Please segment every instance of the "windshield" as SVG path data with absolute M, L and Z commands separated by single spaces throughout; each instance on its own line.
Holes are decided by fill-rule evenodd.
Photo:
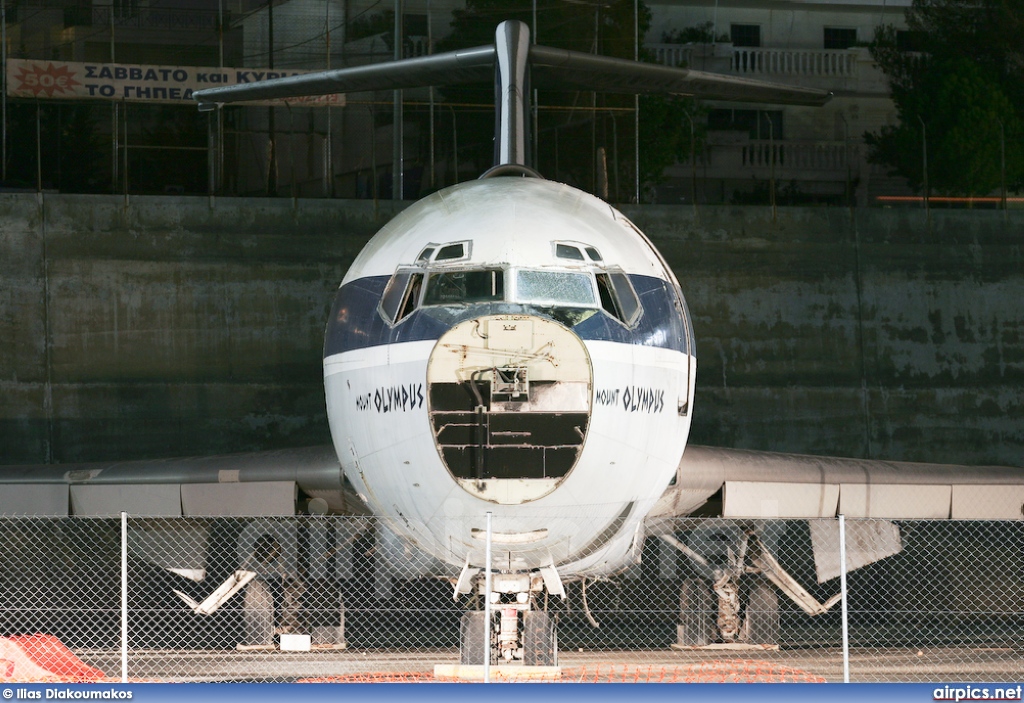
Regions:
M 421 307 L 431 307 L 436 310 L 453 309 L 467 305 L 505 302 L 521 306 L 538 306 L 567 326 L 574 326 L 601 310 L 627 327 L 634 326 L 642 313 L 640 302 L 626 275 L 619 271 L 604 272 L 544 270 L 510 270 L 508 274 L 509 288 L 506 292 L 506 271 L 499 269 L 484 269 L 427 271 L 406 268 L 396 271 L 384 292 L 379 307 L 380 313 L 389 324 L 396 325 Z
M 559 305 L 583 307 L 593 307 L 597 306 L 592 275 L 588 273 L 559 271 L 545 271 L 521 270 L 516 272 L 516 302 L 550 305 Z
M 429 275 L 422 305 L 440 305 L 500 301 L 504 299 L 504 278 L 502 270 L 473 270 L 471 271 L 456 271 L 433 273 Z

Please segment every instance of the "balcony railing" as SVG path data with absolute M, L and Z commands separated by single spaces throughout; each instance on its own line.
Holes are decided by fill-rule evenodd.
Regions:
M 726 43 L 717 45 L 705 44 L 649 44 L 645 47 L 653 54 L 657 62 L 667 66 L 685 66 L 718 72 L 746 75 L 801 76 L 835 78 L 853 78 L 857 75 L 858 49 L 839 50 L 787 49 L 736 47 Z
M 751 140 L 738 143 L 716 144 L 712 141 L 698 158 L 699 177 L 707 178 L 743 179 L 753 177 L 766 180 L 773 171 L 777 180 L 843 181 L 846 177 L 848 165 L 855 175 L 861 168 L 861 144 L 857 142 L 784 140 L 779 141 Z M 679 175 L 688 177 L 689 161 L 676 167 Z
M 857 145 L 848 145 L 841 141 L 777 141 L 753 140 L 748 143 L 740 146 L 740 167 L 771 169 L 773 153 L 776 170 L 823 171 L 838 171 L 846 168 L 848 155 L 853 160 Z
M 691 56 L 693 49 L 693 44 L 649 44 L 645 47 L 653 53 L 656 62 L 666 66 L 675 67 L 684 65 L 691 66 Z
M 732 47 L 732 72 L 745 75 L 833 76 L 838 77 L 853 77 L 855 73 L 857 52 L 853 50 L 793 50 L 739 47 Z

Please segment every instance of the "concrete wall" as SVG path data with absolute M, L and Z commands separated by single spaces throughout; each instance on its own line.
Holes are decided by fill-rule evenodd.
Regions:
M 217 200 L 213 209 L 206 198 L 133 198 L 126 209 L 122 198 L 46 195 L 40 207 L 34 195 L 0 197 L 0 463 L 97 460 L 238 451 L 329 442 L 322 386 L 321 353 L 325 323 L 334 291 L 355 254 L 391 213 L 375 213 L 373 202 L 308 201 L 295 210 L 290 200 Z
M 852 218 L 846 209 L 782 209 L 774 223 L 767 208 L 721 208 L 701 211 L 698 219 L 691 209 L 650 207 L 632 213 L 675 268 L 693 314 L 699 362 L 694 441 L 716 445 L 905 460 L 1024 465 L 1024 257 L 1024 212 L 965 211 L 934 211 L 928 220 L 922 210 L 863 209 Z
M 302 201 L 180 198 L 123 198 L 119 197 L 0 195 L 0 463 L 62 462 L 228 452 L 328 442 L 321 369 L 322 336 L 331 298 L 353 256 L 394 210 L 365 201 Z M 1024 465 L 1024 268 L 1020 242 L 1024 235 L 1024 213 L 951 211 L 871 210 L 787 209 L 736 208 L 644 207 L 625 208 L 673 264 L 694 316 L 699 368 L 693 440 L 705 444 L 896 459 Z

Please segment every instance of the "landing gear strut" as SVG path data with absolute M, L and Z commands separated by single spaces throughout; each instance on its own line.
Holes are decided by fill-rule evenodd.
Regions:
M 779 590 L 811 616 L 826 612 L 839 601 L 839 594 L 821 604 L 787 573 L 768 549 L 759 527 L 740 528 L 735 526 L 717 529 L 694 535 L 689 546 L 667 533 L 660 538 L 686 555 L 700 578 L 684 580 L 681 590 L 677 648 L 724 646 L 778 648 L 780 637 Z M 743 576 L 750 576 L 755 580 L 744 590 Z
M 761 648 L 778 648 L 780 621 L 777 595 L 770 584 L 760 581 L 750 587 L 745 599 L 740 597 L 742 593 L 738 579 L 724 576 L 709 586 L 703 579 L 688 579 L 683 582 L 680 595 L 680 621 L 677 627 L 677 645 L 682 648 L 701 648 L 713 645 L 754 646 Z
M 461 623 L 460 663 L 464 665 L 482 665 L 484 661 L 484 651 L 489 651 L 492 664 L 519 664 L 532 667 L 548 667 L 557 665 L 557 645 L 554 621 L 546 612 L 534 610 L 519 610 L 513 607 L 492 610 L 491 646 L 485 649 L 484 644 L 486 611 L 474 611 L 464 614 Z
M 483 597 L 489 597 L 491 602 L 491 621 L 489 630 L 485 627 L 487 610 L 478 610 L 465 613 L 461 619 L 460 662 L 464 665 L 483 665 L 485 655 L 490 657 L 490 663 L 497 665 L 518 665 L 534 667 L 546 667 L 557 666 L 557 639 L 554 621 L 547 612 L 535 608 L 536 595 L 544 590 L 544 578 L 538 573 L 509 575 L 496 578 L 490 594 L 484 594 L 484 580 L 480 575 L 474 579 L 477 593 Z M 490 642 L 485 642 L 486 632 L 490 632 Z

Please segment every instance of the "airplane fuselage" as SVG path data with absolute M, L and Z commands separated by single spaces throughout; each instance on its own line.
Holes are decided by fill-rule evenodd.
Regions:
M 688 436 L 696 366 L 690 322 L 679 286 L 656 250 L 630 221 L 606 203 L 577 189 L 536 178 L 494 177 L 449 187 L 412 205 L 381 230 L 356 259 L 339 289 L 327 328 L 324 368 L 328 414 L 334 444 L 345 474 L 365 502 L 404 540 L 434 557 L 446 571 L 469 564 L 483 567 L 486 513 L 491 513 L 494 565 L 506 571 L 524 572 L 552 566 L 568 577 L 611 574 L 636 560 L 642 540 L 642 521 L 674 475 Z

